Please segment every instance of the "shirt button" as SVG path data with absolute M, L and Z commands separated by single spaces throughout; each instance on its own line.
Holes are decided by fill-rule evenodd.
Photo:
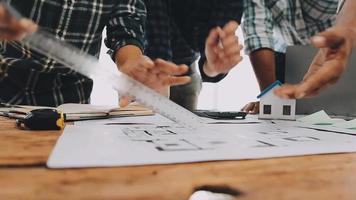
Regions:
M 58 37 L 62 37 L 63 36 L 63 32 L 61 31 L 60 31 L 57 33 Z

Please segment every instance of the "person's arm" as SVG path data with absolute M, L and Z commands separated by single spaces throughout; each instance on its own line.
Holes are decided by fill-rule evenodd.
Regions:
M 273 20 L 272 15 L 270 11 L 266 6 L 264 0 L 244 0 L 244 21 L 242 26 L 245 39 L 245 53 L 249 55 L 251 63 L 253 68 L 261 91 L 265 89 L 272 83 L 276 80 L 275 71 L 275 61 L 273 37 Z M 257 114 L 259 111 L 259 102 L 251 102 L 244 106 L 241 110 L 253 114 Z
M 155 90 L 163 95 L 168 95 L 169 87 L 176 85 L 184 84 L 190 81 L 190 78 L 186 76 L 178 77 L 180 75 L 185 73 L 188 69 L 188 67 L 184 65 L 178 65 L 158 59 L 159 60 L 154 61 L 143 55 L 144 28 L 146 17 L 146 10 L 144 2 L 141 0 L 124 0 L 117 4 L 117 8 L 113 8 L 112 16 L 108 24 L 106 44 L 112 51 L 112 56 L 117 65 L 118 69 L 122 72 L 125 73 L 138 81 Z M 130 101 L 130 97 L 124 97 L 120 99 L 120 106 L 126 106 Z
M 236 66 L 242 59 L 240 52 L 243 48 L 236 36 L 236 30 L 241 22 L 243 7 L 243 2 L 234 0 L 225 0 L 223 4 L 218 0 L 216 0 L 212 5 L 214 8 L 211 14 L 211 18 L 207 23 L 209 27 L 215 27 L 210 30 L 210 34 L 207 29 L 205 35 L 206 40 L 201 42 L 201 44 L 205 44 L 200 47 L 201 58 L 199 62 L 199 68 L 204 82 L 218 82 L 222 80 L 232 68 Z
M 37 30 L 37 25 L 32 22 L 31 20 L 23 18 L 24 19 L 17 19 L 11 15 L 8 11 L 6 7 L 3 3 L 0 3 L 0 40 L 20 40 L 24 38 L 27 34 L 31 34 Z
M 261 0 L 244 0 L 244 11 L 245 9 L 244 17 L 243 30 L 245 37 L 245 51 L 250 57 L 251 63 L 255 72 L 256 77 L 258 81 L 261 91 L 265 89 L 272 83 L 276 80 L 275 73 L 275 62 L 273 36 L 273 20 L 272 15 L 269 9 L 265 6 L 265 1 Z
M 144 27 L 146 20 L 147 13 L 145 5 L 143 0 L 123 0 L 118 3 L 112 8 L 112 12 L 109 20 L 107 24 L 107 37 L 105 41 L 106 46 L 110 49 L 110 54 L 115 62 L 118 60 L 114 57 L 117 56 L 117 52 L 121 48 L 129 45 L 138 47 L 143 53 L 144 45 Z
M 276 68 L 275 67 L 275 53 L 272 49 L 266 48 L 262 48 L 257 50 L 250 53 L 250 60 L 254 70 L 257 80 L 259 84 L 260 90 L 261 91 L 265 90 L 269 85 L 276 81 L 276 77 L 275 72 Z
M 346 1 L 339 15 L 335 26 L 313 37 L 311 41 L 314 46 L 320 49 L 320 50 L 312 62 L 307 73 L 304 78 L 299 84 L 293 85 L 286 85 L 276 90 L 275 89 L 275 94 L 283 98 L 296 98 L 296 99 L 312 97 L 318 95 L 323 90 L 329 86 L 337 82 L 345 70 L 347 65 L 348 59 L 352 52 L 353 47 L 356 45 L 356 15 L 355 11 L 356 7 L 356 1 L 352 0 L 346 0 Z

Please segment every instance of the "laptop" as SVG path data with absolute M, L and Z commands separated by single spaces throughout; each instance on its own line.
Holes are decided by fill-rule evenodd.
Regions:
M 352 117 L 356 117 L 356 53 L 353 53 L 350 59 L 346 70 L 339 81 L 335 84 L 322 91 L 319 96 L 309 99 L 298 100 L 296 107 L 296 114 L 304 115 L 313 113 L 324 109 L 329 115 Z M 287 48 L 285 79 L 286 83 L 297 83 L 302 80 L 318 50 L 310 46 L 292 46 Z

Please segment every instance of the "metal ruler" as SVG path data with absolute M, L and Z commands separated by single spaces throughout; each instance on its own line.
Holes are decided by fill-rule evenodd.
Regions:
M 197 116 L 188 110 L 180 106 L 146 86 L 135 80 L 125 74 L 118 71 L 119 70 L 113 71 L 101 66 L 97 58 L 79 50 L 79 49 L 63 41 L 60 41 L 52 35 L 40 29 L 38 31 L 30 35 L 23 40 L 26 43 L 34 50 L 53 59 L 69 68 L 90 78 L 99 78 L 113 87 L 121 96 L 128 95 L 134 97 L 136 101 L 158 113 L 186 127 L 195 128 L 202 126 L 202 120 Z M 10 13 L 19 18 L 22 16 L 12 7 L 9 4 L 5 3 L 8 8 Z

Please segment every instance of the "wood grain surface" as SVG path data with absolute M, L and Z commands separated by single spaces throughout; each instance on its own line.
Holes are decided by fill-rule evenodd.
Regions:
M 14 120 L 7 120 L 4 118 L 0 118 L 0 166 L 13 166 L 20 165 L 18 166 L 29 165 L 44 165 L 55 143 L 60 135 L 62 131 L 35 131 L 21 130 L 17 128 Z

